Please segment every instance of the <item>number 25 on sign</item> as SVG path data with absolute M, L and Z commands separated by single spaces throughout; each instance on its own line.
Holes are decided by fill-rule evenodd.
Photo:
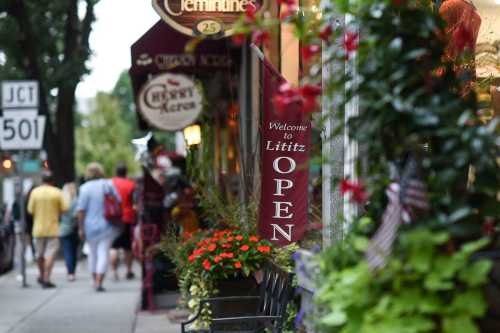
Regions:
M 42 145 L 45 123 L 45 116 L 39 116 L 36 109 L 26 109 L 24 110 L 8 111 L 4 110 L 3 115 L 0 119 L 0 146 L 2 150 L 13 150 L 36 149 L 40 149 Z

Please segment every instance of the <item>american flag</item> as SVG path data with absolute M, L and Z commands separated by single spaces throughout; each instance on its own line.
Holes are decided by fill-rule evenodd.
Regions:
M 429 209 L 426 188 L 423 182 L 418 179 L 417 172 L 417 163 L 415 157 L 411 156 L 408 159 L 402 175 L 398 182 L 394 182 L 389 185 L 386 191 L 389 202 L 384 212 L 381 225 L 371 240 L 365 255 L 371 269 L 381 268 L 385 265 L 386 259 L 391 253 L 393 244 L 398 232 L 399 227 L 402 222 L 409 223 L 415 218 L 417 210 L 424 211 Z

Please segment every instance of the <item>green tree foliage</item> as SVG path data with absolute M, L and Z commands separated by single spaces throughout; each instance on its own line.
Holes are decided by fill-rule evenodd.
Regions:
M 115 97 L 119 103 L 121 116 L 131 129 L 128 137 L 129 141 L 135 138 L 144 136 L 146 133 L 145 129 L 141 129 L 139 126 L 138 117 L 135 105 L 134 96 L 130 78 L 128 71 L 124 70 L 120 75 L 111 93 L 111 95 Z M 155 132 L 155 138 L 164 145 L 167 150 L 175 150 L 175 134 L 172 132 Z
M 110 176 L 114 175 L 114 170 L 117 164 L 122 162 L 127 164 L 129 168 L 129 173 L 132 174 L 138 170 L 138 166 L 134 159 L 133 147 L 130 143 L 131 131 L 131 126 L 122 116 L 119 100 L 109 94 L 99 93 L 96 97 L 96 106 L 92 113 L 86 116 L 82 116 L 81 126 L 76 130 L 77 146 L 76 144 L 77 167 L 78 173 L 83 173 L 87 164 L 94 161 L 101 163 L 104 167 L 106 175 Z
M 128 123 L 131 129 L 131 134 L 132 138 L 140 137 L 144 133 L 139 128 L 137 118 L 136 111 L 130 77 L 128 71 L 124 70 L 120 75 L 111 93 L 117 100 L 119 104 L 120 108 L 120 114 L 124 121 Z
M 94 8 L 99 0 L 0 0 L 0 79 L 31 79 L 39 81 L 40 89 L 39 113 L 48 116 L 44 143 L 44 147 L 48 153 L 49 163 L 54 172 L 57 181 L 61 183 L 74 180 L 74 145 L 75 90 L 83 75 L 89 72 L 86 63 L 91 53 L 89 46 L 89 38 L 95 17 Z

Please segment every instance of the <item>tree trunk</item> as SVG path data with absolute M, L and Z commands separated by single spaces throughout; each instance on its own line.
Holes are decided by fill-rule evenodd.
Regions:
M 76 84 L 67 84 L 59 88 L 57 110 L 55 122 L 57 130 L 56 142 L 47 142 L 47 146 L 51 145 L 54 149 L 51 150 L 55 152 L 54 156 L 49 156 L 49 164 L 53 157 L 53 162 L 50 166 L 54 174 L 55 180 L 59 186 L 67 182 L 71 182 L 75 181 L 75 143 L 74 120 L 75 94 Z

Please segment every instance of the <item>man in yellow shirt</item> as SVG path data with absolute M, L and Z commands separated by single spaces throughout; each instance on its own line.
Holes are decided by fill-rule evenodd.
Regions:
M 33 215 L 33 234 L 36 251 L 37 261 L 40 275 L 38 281 L 44 289 L 49 288 L 53 288 L 56 286 L 49 280 L 56 255 L 59 248 L 59 227 L 60 215 L 64 212 L 68 210 L 68 204 L 64 198 L 62 191 L 52 185 L 53 181 L 52 173 L 49 170 L 42 175 L 42 180 L 43 184 L 35 188 L 31 193 L 28 203 L 28 212 Z

